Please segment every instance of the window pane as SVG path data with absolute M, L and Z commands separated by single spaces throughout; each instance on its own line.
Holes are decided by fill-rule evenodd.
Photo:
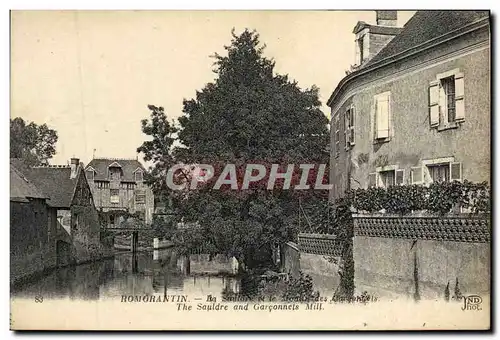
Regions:
M 135 180 L 138 181 L 142 181 L 143 179 L 143 175 L 141 171 L 139 171 L 135 173 Z
M 439 165 L 429 166 L 429 172 L 433 182 L 448 182 L 450 177 L 449 176 L 449 164 L 441 164 L 443 165 Z
M 446 108 L 448 117 L 447 122 L 451 122 L 455 121 L 455 81 L 454 76 L 450 76 L 452 77 L 448 77 L 441 80 L 442 86 L 445 94 L 446 102 Z
M 110 192 L 110 202 L 113 203 L 119 203 L 119 190 L 117 189 L 111 189 Z
M 393 170 L 391 171 L 386 171 L 380 172 L 380 176 L 382 181 L 382 183 L 385 188 L 395 185 L 395 171 Z

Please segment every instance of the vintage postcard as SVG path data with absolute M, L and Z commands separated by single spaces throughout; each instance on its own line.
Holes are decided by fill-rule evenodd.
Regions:
M 483 10 L 257 11 L 16 11 L 11 11 L 10 207 L 10 326 L 12 330 L 490 330 L 491 303 L 491 153 L 491 47 L 491 12 Z

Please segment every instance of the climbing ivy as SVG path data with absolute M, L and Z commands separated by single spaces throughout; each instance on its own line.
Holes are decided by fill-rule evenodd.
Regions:
M 460 182 L 452 182 L 432 183 L 429 187 L 415 185 L 393 186 L 386 189 L 380 188 L 356 189 L 346 193 L 346 197 L 350 202 L 353 209 L 362 212 L 373 212 L 384 211 L 388 213 L 403 214 L 407 214 L 416 211 L 423 211 L 432 213 L 445 214 L 450 212 L 454 208 L 462 208 L 473 213 L 484 213 L 490 211 L 490 190 L 487 182 L 479 183 L 473 183 L 468 181 Z

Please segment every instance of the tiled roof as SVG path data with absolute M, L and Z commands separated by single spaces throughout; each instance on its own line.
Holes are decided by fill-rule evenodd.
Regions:
M 47 195 L 44 194 L 18 170 L 16 168 L 12 163 L 10 166 L 10 200 L 20 202 L 28 202 L 28 198 L 33 198 L 46 199 Z
M 122 181 L 126 181 L 135 182 L 134 172 L 138 168 L 145 171 L 144 167 L 138 160 L 132 159 L 123 159 L 103 158 L 98 159 L 94 159 L 87 165 L 85 169 L 89 171 L 89 167 L 93 168 L 95 172 L 94 176 L 94 180 L 98 180 L 105 181 L 109 179 L 108 174 L 108 167 L 112 164 L 121 166 L 123 173 Z
M 73 179 L 70 178 L 71 170 L 70 166 L 54 166 L 32 167 L 28 167 L 22 164 L 22 161 L 18 160 L 11 160 L 11 164 L 14 164 L 23 174 L 23 175 L 46 195 L 50 199 L 46 202 L 53 207 L 62 208 L 68 208 L 70 207 L 77 182 L 78 175 Z
M 365 65 L 368 66 L 384 59 L 395 55 L 426 42 L 439 37 L 473 22 L 489 16 L 489 11 L 452 10 L 440 11 L 417 11 L 414 15 L 406 24 L 402 32 L 393 39 L 376 55 Z

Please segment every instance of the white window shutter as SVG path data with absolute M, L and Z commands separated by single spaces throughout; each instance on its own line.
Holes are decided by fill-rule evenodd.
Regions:
M 430 127 L 434 127 L 439 125 L 439 83 L 438 81 L 434 81 L 430 83 L 429 88 L 429 107 Z
M 463 121 L 465 118 L 465 113 L 464 96 L 465 92 L 464 85 L 464 77 L 463 73 L 457 73 L 455 76 L 455 108 L 456 112 L 455 115 L 455 119 L 458 121 Z
M 404 179 L 405 181 L 404 174 L 404 169 L 399 169 L 395 171 L 395 184 L 398 185 L 404 185 Z
M 423 167 L 413 167 L 411 170 L 411 184 L 422 184 L 424 183 L 423 172 Z
M 377 138 L 389 138 L 389 116 L 390 96 L 384 96 L 377 99 L 377 115 L 376 119 L 377 133 Z
M 377 187 L 377 173 L 375 172 L 376 173 L 371 173 L 369 174 L 368 183 L 368 187 Z
M 454 162 L 450 163 L 450 181 L 462 181 L 462 164 L 459 162 Z

